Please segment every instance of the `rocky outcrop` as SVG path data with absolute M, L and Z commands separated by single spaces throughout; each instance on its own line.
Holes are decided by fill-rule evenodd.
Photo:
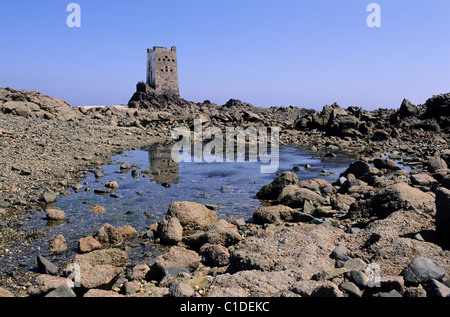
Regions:
M 64 121 L 71 120 L 78 120 L 83 116 L 77 107 L 71 107 L 66 101 L 59 99 L 55 99 L 49 96 L 40 94 L 39 92 L 22 90 L 17 90 L 7 87 L 9 88 L 0 88 L 0 112 L 12 114 L 29 118 L 36 118 L 60 120 Z

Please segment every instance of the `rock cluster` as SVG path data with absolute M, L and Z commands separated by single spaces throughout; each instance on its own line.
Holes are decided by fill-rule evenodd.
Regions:
M 279 126 L 282 131 L 282 143 L 307 145 L 325 160 L 338 150 L 353 151 L 356 157 L 353 163 L 331 183 L 319 178 L 300 181 L 293 171 L 284 171 L 268 184 L 264 184 L 256 195 L 265 205 L 254 212 L 252 219 L 221 219 L 214 208 L 189 201 L 174 202 L 168 209 L 165 218 L 149 226 L 148 230 L 140 233 L 130 226 L 116 227 L 106 223 L 91 235 L 79 239 L 77 254 L 59 267 L 41 255 L 37 257 L 37 274 L 32 274 L 31 284 L 20 295 L 58 297 L 137 297 L 188 296 L 231 297 L 252 296 L 303 297 L 450 297 L 449 209 L 450 201 L 449 94 L 434 96 L 423 105 L 415 106 L 405 99 L 398 110 L 367 111 L 356 107 L 342 108 L 336 104 L 325 106 L 321 112 L 291 107 L 259 108 L 233 99 L 221 107 L 210 102 L 194 103 L 170 96 L 139 92 L 134 95 L 125 109 L 115 107 L 73 109 L 65 103 L 37 93 L 4 88 L 0 92 L 0 146 L 7 151 L 0 152 L 0 218 L 2 226 L 0 241 L 16 241 L 24 237 L 11 225 L 25 209 L 41 208 L 49 221 L 66 221 L 64 212 L 51 206 L 68 187 L 83 191 L 78 171 L 91 169 L 100 177 L 102 171 L 96 167 L 122 151 L 168 140 L 171 129 L 181 125 L 191 126 L 193 117 L 199 117 L 205 126 Z M 131 263 L 127 252 L 129 243 L 156 246 L 159 253 L 148 261 Z M 68 246 L 62 235 L 50 238 L 49 250 L 55 253 L 65 252 Z M 0 296 L 14 296 L 15 288 L 2 282 Z M 112 195 L 118 184 L 108 183 L 103 190 Z M 10 253 L 9 249 L 0 242 L 0 255 Z M 132 167 L 125 163 L 123 168 L 128 170 Z

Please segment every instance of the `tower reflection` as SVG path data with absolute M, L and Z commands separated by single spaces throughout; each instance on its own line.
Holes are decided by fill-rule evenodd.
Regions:
M 153 146 L 148 149 L 148 154 L 150 173 L 150 180 L 165 187 L 169 187 L 174 184 L 179 184 L 179 164 L 173 160 L 171 151 L 172 147 L 170 146 L 166 147 L 162 146 Z

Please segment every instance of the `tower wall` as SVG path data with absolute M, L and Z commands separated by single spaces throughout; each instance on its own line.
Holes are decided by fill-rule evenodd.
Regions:
M 147 50 L 147 84 L 154 88 L 156 92 L 163 93 L 171 93 L 179 96 L 178 74 L 177 65 L 177 58 L 176 47 L 173 46 L 170 50 L 160 47 L 156 47 Z

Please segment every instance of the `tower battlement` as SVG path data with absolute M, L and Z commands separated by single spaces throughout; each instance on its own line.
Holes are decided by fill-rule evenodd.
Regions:
M 147 50 L 147 84 L 157 92 L 160 93 L 180 95 L 179 91 L 176 47 L 174 46 L 169 50 L 166 48 L 156 46 Z

